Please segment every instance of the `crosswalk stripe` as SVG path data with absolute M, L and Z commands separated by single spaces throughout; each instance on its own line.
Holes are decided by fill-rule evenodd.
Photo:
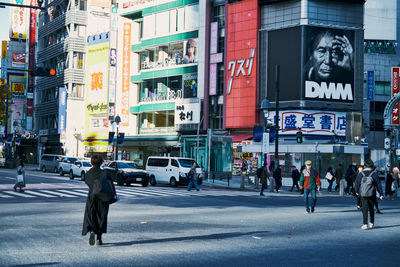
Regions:
M 58 190 L 59 192 L 68 193 L 66 194 L 71 194 L 75 195 L 82 196 L 86 197 L 88 195 L 86 194 L 73 191 L 62 190 Z
M 88 194 L 88 190 L 80 189 L 75 189 L 74 191 L 80 192 L 86 194 L 87 195 Z
M 128 193 L 133 193 L 137 194 L 136 193 L 148 195 L 163 196 L 166 194 L 163 194 L 155 192 L 146 192 L 143 190 L 138 191 L 131 189 L 126 189 L 120 190 L 122 189 L 118 190 L 117 189 L 117 193 L 123 191 L 121 192 Z
M 191 193 L 183 190 L 174 189 L 171 191 L 168 190 L 168 191 L 164 189 L 158 189 L 159 190 L 161 190 L 157 192 L 159 192 L 163 191 L 162 194 L 169 194 L 177 196 L 190 195 L 191 195 Z M 156 188 L 155 190 L 153 189 L 145 189 L 143 190 L 142 188 L 142 191 L 150 192 L 157 191 L 157 190 Z M 150 190 L 152 191 L 149 191 Z
M 72 197 L 70 198 L 74 197 L 78 197 L 77 196 L 71 195 L 69 195 L 55 191 L 45 190 L 41 190 L 39 191 L 44 192 L 50 194 L 57 195 L 63 197 Z
M 6 194 L 10 194 L 16 196 L 24 197 L 27 198 L 31 198 L 35 196 L 28 195 L 18 192 L 9 191 L 5 191 Z
M 3 198 L 14 198 L 14 196 L 7 195 L 5 194 L 0 194 L 0 197 Z
M 45 194 L 39 192 L 33 191 L 25 191 L 26 193 L 31 194 L 37 196 L 48 197 L 48 198 L 52 197 L 56 197 L 56 196 Z

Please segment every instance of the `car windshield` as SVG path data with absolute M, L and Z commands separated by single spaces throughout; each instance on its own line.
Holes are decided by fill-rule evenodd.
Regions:
M 91 167 L 92 165 L 88 162 L 82 162 L 82 165 L 85 167 Z
M 74 163 L 79 159 L 75 158 L 70 158 L 69 160 L 73 163 Z
M 182 167 L 191 168 L 194 162 L 195 164 L 195 161 L 192 159 L 178 159 L 179 162 Z M 197 168 L 200 166 L 196 163 L 196 168 Z
M 138 167 L 135 163 L 131 162 L 118 162 L 117 164 L 118 168 L 133 168 L 137 169 Z

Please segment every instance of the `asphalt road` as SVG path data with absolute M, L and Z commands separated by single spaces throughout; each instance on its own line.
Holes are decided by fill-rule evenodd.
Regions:
M 71 181 L 66 177 L 38 172 L 27 172 L 27 179 L 31 180 L 24 196 L 13 194 L 9 170 L 0 169 L 0 266 L 7 266 L 399 266 L 400 232 L 400 200 L 386 200 L 379 202 L 383 213 L 376 215 L 375 229 L 361 231 L 362 215 L 355 207 L 355 200 L 351 197 L 340 197 L 324 194 L 319 197 L 316 212 L 312 214 L 305 214 L 302 197 L 296 194 L 274 193 L 267 192 L 265 197 L 260 197 L 257 192 L 243 192 L 234 190 L 202 188 L 200 192 L 188 192 L 183 188 L 133 186 L 129 187 L 117 187 L 121 200 L 110 207 L 108 233 L 103 236 L 104 246 L 88 246 L 88 236 L 81 236 L 86 187 L 82 181 Z

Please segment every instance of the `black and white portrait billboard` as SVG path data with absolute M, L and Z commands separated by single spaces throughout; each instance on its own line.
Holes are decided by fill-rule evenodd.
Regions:
M 354 103 L 354 40 L 355 36 L 354 31 L 319 27 L 304 27 L 304 60 L 303 77 L 304 95 L 305 99 L 312 100 Z

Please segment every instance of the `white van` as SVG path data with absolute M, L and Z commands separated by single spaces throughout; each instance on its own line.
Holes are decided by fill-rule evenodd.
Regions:
M 146 171 L 148 172 L 150 184 L 154 186 L 158 183 L 165 183 L 169 184 L 173 187 L 180 185 L 187 185 L 189 181 L 188 180 L 187 175 L 195 160 L 190 158 L 170 157 L 166 157 L 150 156 L 147 160 L 146 167 Z M 202 182 L 202 170 L 196 162 L 196 171 L 199 177 L 198 182 L 199 186 Z

